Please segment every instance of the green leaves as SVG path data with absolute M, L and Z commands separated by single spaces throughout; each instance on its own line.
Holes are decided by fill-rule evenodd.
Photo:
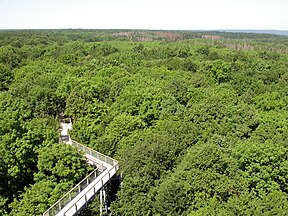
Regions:
M 72 182 L 60 183 L 54 182 L 50 180 L 44 180 L 37 182 L 31 187 L 26 189 L 24 193 L 22 193 L 19 200 L 16 200 L 9 206 L 13 209 L 10 215 L 17 216 L 27 216 L 42 215 L 46 211 L 48 207 L 54 204 L 57 200 L 61 198 L 62 195 L 70 189 L 74 185 L 70 183 Z
M 224 149 L 214 144 L 200 144 L 190 148 L 188 152 L 184 157 L 179 165 L 172 174 L 167 176 L 158 188 L 156 198 L 155 196 L 154 210 L 161 215 L 186 215 L 188 209 L 196 209 L 201 207 L 208 199 L 213 197 L 220 201 L 225 201 L 234 194 L 239 194 L 245 187 L 244 179 L 240 177 L 238 170 L 237 172 L 236 160 L 230 158 Z
M 0 63 L 2 63 L 10 66 L 11 69 L 16 67 L 20 63 L 20 59 L 18 54 L 17 53 L 17 49 L 14 48 L 10 45 L 6 45 L 8 46 L 1 46 L 0 49 Z
M 252 142 L 244 142 L 238 144 L 233 151 L 233 155 L 237 160 L 239 165 L 239 169 L 243 171 L 243 176 L 248 180 L 249 186 L 249 190 L 254 192 L 261 197 L 262 194 L 269 193 L 273 191 L 278 190 L 288 191 L 287 179 L 288 165 L 287 161 L 288 157 L 288 150 L 286 146 L 275 143 L 269 142 L 262 143 Z
M 35 115 L 55 115 L 64 109 L 63 104 L 63 98 L 56 94 L 56 90 L 63 74 L 63 73 L 67 72 L 68 68 L 63 66 L 62 64 L 56 63 L 50 60 L 51 61 L 36 61 L 27 66 L 25 66 L 15 72 L 15 79 L 11 87 L 11 92 L 18 97 L 26 101 L 26 102 L 33 111 Z
M 239 196 L 230 197 L 227 203 L 219 202 L 215 199 L 210 199 L 204 207 L 200 209 L 195 211 L 191 211 L 187 216 L 198 216 L 219 215 L 223 216 L 230 215 L 263 215 L 267 216 L 272 215 L 279 215 L 283 216 L 287 214 L 288 203 L 287 197 L 285 194 L 278 191 L 274 191 L 274 192 L 266 194 L 261 198 L 259 198 L 250 193 L 244 193 Z
M 68 145 L 62 144 L 53 144 L 55 145 L 45 147 L 39 150 L 38 162 L 37 167 L 39 171 L 35 176 L 35 181 L 39 181 L 47 179 L 53 180 L 51 181 L 61 183 L 64 182 L 77 182 L 74 180 L 79 180 L 85 175 L 86 167 L 86 162 L 83 158 L 81 154 L 74 148 Z
M 256 97 L 255 98 L 254 100 L 257 108 L 264 111 L 276 110 L 277 111 L 282 109 L 287 110 L 288 99 L 287 95 L 283 97 L 279 92 L 273 92 L 271 93 L 267 92 L 262 94 L 261 94 Z
M 231 63 L 229 63 L 219 60 L 217 60 L 212 62 L 206 66 L 208 71 L 210 72 L 213 78 L 217 84 L 219 84 L 227 82 L 231 79 L 231 75 L 230 75 L 232 71 Z
M 72 186 L 83 178 L 87 172 L 87 168 L 85 159 L 78 151 L 78 150 L 68 145 L 62 144 L 52 144 L 38 150 L 39 154 L 37 164 L 38 172 L 34 174 L 35 185 L 34 183 L 31 187 L 26 187 L 24 192 L 10 205 L 12 209 L 11 215 L 19 216 L 30 215 L 41 215 L 47 208 L 53 204 L 67 192 Z
M 11 84 L 13 77 L 13 75 L 11 69 L 8 65 L 4 64 L 1 64 L 0 62 L 0 92 L 4 90 L 8 90 L 10 84 Z

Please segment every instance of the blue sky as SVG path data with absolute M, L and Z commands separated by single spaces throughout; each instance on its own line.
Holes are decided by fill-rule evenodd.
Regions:
M 288 0 L 144 0 L 43 0 L 0 0 L 0 29 L 34 29 L 57 28 L 81 28 L 104 29 L 177 29 L 192 30 L 203 29 L 207 30 L 220 29 L 271 29 L 288 30 Z

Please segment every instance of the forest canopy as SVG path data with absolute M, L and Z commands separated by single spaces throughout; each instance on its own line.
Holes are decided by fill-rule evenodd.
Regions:
M 63 113 L 73 119 L 72 138 L 96 150 L 115 158 L 119 161 L 124 178 L 116 200 L 110 206 L 114 215 L 286 215 L 288 208 L 288 38 L 283 36 L 255 34 L 211 32 L 169 31 L 95 30 L 17 30 L 11 31 L 0 31 L 0 215 L 30 216 L 40 215 L 85 176 L 90 171 L 83 156 L 73 147 L 59 143 L 59 125 L 58 114 Z M 83 215 L 89 212 L 98 215 L 99 207 L 92 204 Z

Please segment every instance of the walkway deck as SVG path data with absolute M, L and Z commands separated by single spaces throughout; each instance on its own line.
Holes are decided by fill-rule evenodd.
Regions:
M 85 146 L 73 140 L 70 139 L 62 141 L 65 143 L 74 146 L 84 153 L 88 163 L 94 166 L 95 170 L 87 176 L 46 211 L 43 214 L 43 216 L 72 216 L 77 214 L 81 209 L 86 207 L 88 204 L 103 187 L 116 173 L 119 169 L 119 165 L 117 161 L 88 147 Z M 61 136 L 68 136 L 68 130 L 72 128 L 72 122 L 68 123 L 61 123 L 62 127 Z

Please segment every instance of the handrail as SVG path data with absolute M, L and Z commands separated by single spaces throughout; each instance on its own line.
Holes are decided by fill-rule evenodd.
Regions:
M 42 214 L 45 216 L 45 215 L 49 216 L 51 210 L 53 214 L 54 213 L 56 213 L 60 211 L 67 203 L 66 204 L 67 200 L 65 200 L 63 199 L 68 196 L 69 203 L 72 199 L 73 199 L 91 183 L 89 182 L 91 182 L 97 178 L 97 173 L 98 169 L 97 168 L 94 170 L 82 180 L 75 186 L 69 191 L 64 195 L 55 203 L 48 209 Z M 64 200 L 64 202 L 63 204 L 60 203 Z M 54 207 L 55 208 L 57 208 L 53 211 L 52 211 Z M 75 194 L 71 194 L 74 192 L 76 192 Z M 91 175 L 93 177 L 90 179 Z M 75 190 L 76 189 L 78 190 Z
M 78 147 L 78 149 L 79 149 L 92 156 L 112 166 L 113 166 L 119 162 L 110 157 L 103 154 L 88 147 L 82 144 L 77 142 L 78 141 L 71 140 L 71 145 Z
M 108 174 L 109 176 L 109 180 L 110 178 L 110 170 L 111 172 L 114 168 L 116 172 L 119 168 L 119 166 L 120 165 L 116 164 L 108 170 L 106 174 L 99 179 L 97 180 L 99 181 L 95 182 L 95 185 L 101 181 L 102 181 L 102 185 L 103 183 L 102 179 L 103 181 L 103 177 L 104 179 Z M 64 212 L 64 215 L 73 207 L 75 206 L 76 208 L 76 212 L 77 210 L 76 202 L 80 200 L 85 196 L 87 196 L 87 195 L 93 188 L 93 191 L 95 186 L 91 188 L 87 191 L 88 192 L 84 194 L 79 198 L 78 199 L 75 203 L 74 205 L 73 205 L 68 209 Z M 103 185 L 102 186 L 103 188 Z
M 43 213 L 43 216 L 50 216 L 53 214 L 57 214 L 62 209 L 73 199 L 87 187 L 90 183 L 96 179 L 97 179 L 97 174 L 98 168 L 97 168 L 88 175 L 69 191 L 64 195 L 55 203 L 48 209 Z M 72 145 L 76 147 L 86 153 L 90 155 L 103 162 L 112 166 L 105 175 L 100 178 L 96 183 L 96 184 L 101 180 L 108 174 L 110 175 L 110 172 L 114 167 L 116 171 L 119 169 L 118 161 L 114 160 L 114 159 L 94 150 L 79 143 L 73 140 L 70 140 Z M 108 168 L 104 166 L 102 165 L 102 172 Z M 77 201 L 83 197 L 84 195 L 83 196 L 77 200 Z M 67 211 L 71 209 L 70 207 Z

